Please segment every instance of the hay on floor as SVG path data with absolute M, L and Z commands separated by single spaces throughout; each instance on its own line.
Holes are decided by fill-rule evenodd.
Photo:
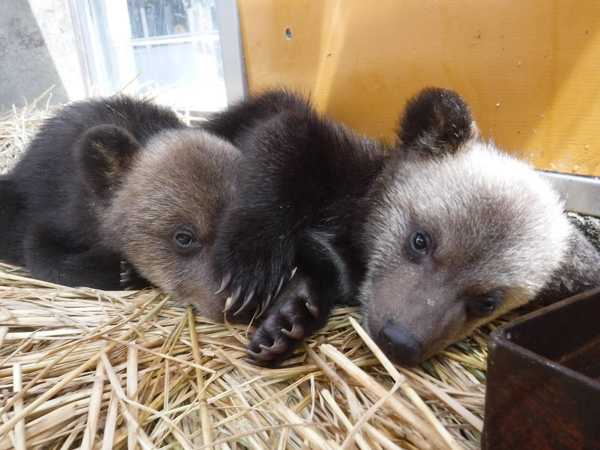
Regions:
M 244 362 L 245 346 L 252 330 L 245 326 L 213 323 L 195 316 L 190 309 L 174 306 L 165 295 L 155 289 L 136 292 L 110 292 L 54 286 L 24 277 L 19 271 L 4 265 L 0 266 L 0 377 L 1 395 L 0 450 L 14 448 L 125 448 L 135 440 L 144 448 L 198 448 L 210 443 L 221 448 L 344 448 L 351 444 L 363 448 L 477 448 L 482 424 L 486 335 L 480 333 L 416 369 L 396 368 L 382 356 L 374 356 L 359 333 L 360 315 L 356 308 L 339 308 L 323 331 L 308 341 L 296 356 L 279 370 L 261 369 Z
M 487 337 L 494 324 L 416 368 L 394 367 L 385 357 L 369 348 L 369 339 L 360 332 L 360 312 L 355 308 L 338 308 L 324 330 L 313 337 L 280 370 L 261 369 L 244 362 L 245 348 L 253 329 L 246 326 L 212 323 L 194 315 L 190 308 L 178 307 L 159 291 L 115 292 L 67 288 L 29 279 L 23 270 L 0 264 L 0 449 L 51 448 L 109 449 L 114 448 L 236 448 L 295 449 L 306 448 L 415 449 L 438 448 L 479 448 L 483 413 Z M 0 170 L 13 165 L 42 119 L 49 111 L 42 98 L 26 108 L 6 113 L 0 122 Z

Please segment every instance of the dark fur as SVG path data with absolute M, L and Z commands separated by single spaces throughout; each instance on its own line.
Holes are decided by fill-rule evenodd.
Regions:
M 494 275 L 503 274 L 504 262 L 518 280 L 519 273 L 510 259 L 490 266 L 489 252 L 515 245 L 520 221 L 531 200 L 498 196 L 484 197 L 477 213 L 482 223 L 473 222 L 464 207 L 447 223 L 432 223 L 435 229 L 421 228 L 419 216 L 413 215 L 410 197 L 395 197 L 394 185 L 404 183 L 397 177 L 410 166 L 419 172 L 421 161 L 440 161 L 469 152 L 476 144 L 477 131 L 466 103 L 454 92 L 428 88 L 409 101 L 401 122 L 398 149 L 392 149 L 354 134 L 345 127 L 317 114 L 311 107 L 285 92 L 272 92 L 263 97 L 251 99 L 211 120 L 207 127 L 239 145 L 245 157 L 237 195 L 226 216 L 215 246 L 215 258 L 233 292 L 230 311 L 260 311 L 266 318 L 249 345 L 249 360 L 260 365 L 277 365 L 298 346 L 300 340 L 322 326 L 334 303 L 360 301 L 365 309 L 365 325 L 373 337 L 392 358 L 401 362 L 417 362 L 490 318 L 531 298 L 536 288 L 528 294 L 518 286 L 507 291 L 494 283 Z M 586 264 L 599 263 L 600 258 L 573 229 L 574 243 L 562 261 L 563 279 L 581 278 L 577 282 L 553 284 L 551 272 L 542 274 L 549 289 L 563 295 L 600 282 L 599 270 L 576 270 L 568 254 L 580 250 L 586 251 Z M 446 228 L 456 235 L 436 251 L 434 240 L 422 252 L 411 247 L 413 233 L 422 229 L 425 234 Z M 273 308 L 269 306 L 296 265 L 301 275 L 299 287 L 292 283 L 279 297 Z M 436 193 L 445 200 L 444 215 L 455 201 L 442 190 Z M 408 217 L 397 231 L 392 226 L 396 212 Z M 431 315 L 424 303 L 445 301 Z M 418 172 L 424 180 L 445 174 Z M 518 204 L 505 215 L 499 213 L 514 200 Z M 436 266 L 443 262 L 449 268 L 437 271 Z M 535 229 L 535 217 L 525 223 Z M 552 210 L 561 215 L 557 201 Z M 526 243 L 519 246 L 527 257 Z M 411 326 L 425 334 L 418 337 Z M 491 304 L 493 314 L 484 309 Z
M 420 156 L 427 154 L 434 156 L 455 153 L 461 145 L 475 137 L 476 131 L 472 125 L 473 121 L 469 112 L 469 108 L 462 98 L 450 91 L 439 89 L 425 89 L 418 95 L 408 101 L 405 111 L 401 119 L 398 135 L 400 147 L 406 152 L 415 152 Z
M 292 111 L 309 113 L 311 109 L 307 102 L 288 91 L 271 91 L 250 101 L 244 101 L 231 106 L 224 112 L 213 115 L 211 120 L 201 125 L 203 129 L 228 140 L 239 148 L 251 148 L 251 144 L 244 142 L 251 137 L 254 129 L 258 126 L 280 114 Z
M 574 294 L 584 292 L 600 285 L 600 259 L 598 256 L 598 250 L 582 232 L 574 232 L 570 237 L 568 244 L 569 249 L 566 256 L 561 265 L 556 271 L 553 277 L 538 295 L 537 302 L 541 304 L 546 305 L 565 299 Z
M 307 246 L 305 241 L 310 231 L 325 232 L 340 250 L 354 245 L 352 238 L 354 222 L 351 216 L 357 201 L 363 198 L 376 174 L 381 170 L 385 150 L 370 141 L 359 138 L 344 127 L 320 116 L 303 103 L 303 107 L 277 113 L 253 127 L 247 127 L 247 134 L 241 142 L 240 149 L 246 156 L 237 195 L 220 231 L 215 253 L 218 262 L 232 274 L 231 287 L 234 292 L 239 288 L 245 290 L 239 298 L 246 297 L 254 291 L 253 299 L 263 299 L 275 294 L 281 279 L 288 277 L 296 263 L 296 257 L 300 248 Z
M 193 305 L 200 314 L 215 320 L 222 320 L 228 290 L 216 295 L 219 278 L 211 260 L 212 248 L 223 211 L 233 198 L 241 153 L 230 144 L 205 131 L 187 127 L 170 111 L 155 104 L 126 97 L 114 97 L 72 104 L 47 121 L 11 174 L 0 179 L 0 259 L 29 267 L 34 277 L 61 284 L 109 289 L 141 288 L 149 284 L 148 280 L 172 294 L 177 301 Z M 333 270 L 344 276 L 346 269 L 335 266 L 335 260 L 328 255 L 326 259 L 313 261 L 324 271 L 322 277 L 307 278 L 300 273 L 282 292 L 282 298 L 299 298 L 305 292 L 307 301 L 314 301 L 313 289 L 328 292 L 328 286 L 324 281 Z M 316 233 L 311 239 L 322 254 L 328 250 L 327 242 Z M 182 233 L 191 238 L 190 245 L 180 246 L 176 238 Z M 230 315 L 230 320 L 251 320 L 251 313 Z M 282 310 L 281 320 L 291 323 L 297 320 Z
M 297 348 L 301 341 L 324 326 L 335 304 L 351 302 L 355 293 L 355 281 L 350 278 L 350 269 L 346 261 L 332 244 L 332 236 L 321 232 L 312 232 L 300 248 L 296 261 L 298 268 L 293 278 L 283 288 L 272 307 L 264 306 L 264 319 L 248 345 L 248 360 L 256 364 L 272 367 L 277 367 Z
M 24 261 L 20 235 L 22 234 L 24 225 L 24 216 L 25 198 L 12 180 L 3 175 L 0 179 L 0 253 L 4 259 L 18 265 L 23 265 Z
M 261 345 L 266 348 L 284 342 L 284 349 L 278 347 L 274 357 L 262 360 L 262 364 L 277 365 L 296 348 L 301 340 L 323 326 L 334 304 L 355 301 L 357 286 L 364 272 L 363 257 L 355 239 L 357 223 L 354 216 L 356 206 L 366 194 L 372 181 L 381 169 L 387 150 L 375 143 L 357 136 L 345 127 L 317 114 L 307 103 L 287 92 L 272 92 L 231 109 L 233 120 L 227 112 L 214 117 L 205 127 L 211 131 L 227 130 L 222 136 L 235 142 L 245 156 L 236 197 L 221 227 L 215 249 L 216 262 L 232 277 L 228 283 L 233 294 L 230 310 L 258 311 L 269 315 L 250 346 L 252 360 L 258 362 L 261 357 L 255 357 Z M 318 317 L 313 316 L 302 301 L 296 300 L 294 284 L 282 294 L 274 307 L 270 307 L 295 266 L 304 281 L 301 288 L 310 302 L 317 304 Z M 299 330 L 294 340 L 280 331 L 293 325 Z
M 87 174 L 88 178 L 84 179 L 80 154 L 86 159 L 86 133 L 93 133 L 96 126 L 124 128 L 143 145 L 151 136 L 165 129 L 177 129 L 184 126 L 174 113 L 149 103 L 123 97 L 75 103 L 59 111 L 57 115 L 45 122 L 23 158 L 10 174 L 0 178 L 0 200 L 3 204 L 0 217 L 0 228 L 2 236 L 0 243 L 0 256 L 2 260 L 27 267 L 35 278 L 71 286 L 83 285 L 106 289 L 118 289 L 120 268 L 122 257 L 118 252 L 108 251 L 99 236 L 98 221 L 92 206 L 97 201 L 88 184 L 103 183 L 108 169 L 101 166 Z M 117 153 L 124 148 L 117 138 L 108 136 L 103 145 Z
M 219 221 L 223 211 L 233 198 L 240 159 L 237 149 L 203 130 L 189 129 L 171 111 L 148 102 L 121 96 L 71 104 L 47 121 L 11 174 L 0 179 L 0 259 L 28 267 L 34 277 L 61 284 L 109 289 L 142 288 L 152 282 L 172 294 L 178 301 L 194 305 L 199 313 L 214 320 L 221 320 L 228 291 L 216 295 L 219 279 L 210 259 Z M 304 292 L 306 301 L 315 301 L 313 290 L 328 292 L 329 286 L 325 281 L 334 276 L 345 276 L 346 268 L 336 266 L 336 260 L 329 255 L 319 257 L 330 249 L 325 238 L 316 232 L 310 239 L 315 250 L 310 256 L 314 266 L 322 268 L 322 275 L 309 278 L 299 272 L 293 282 L 283 290 L 281 298 L 299 299 Z M 175 239 L 181 231 L 193 237 L 192 245 L 182 248 Z M 289 310 L 281 309 L 280 319 L 287 324 L 296 323 L 298 316 L 288 317 Z M 250 320 L 253 314 L 230 314 L 230 320 Z M 284 102 L 298 103 L 297 98 L 289 96 Z M 328 314 L 323 314 L 320 323 L 324 323 Z

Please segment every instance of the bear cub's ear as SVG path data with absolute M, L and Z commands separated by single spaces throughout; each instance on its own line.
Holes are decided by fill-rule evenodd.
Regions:
M 100 125 L 88 130 L 79 141 L 76 149 L 81 166 L 83 170 L 84 178 L 96 195 L 105 200 L 109 199 L 115 187 L 119 185 L 123 176 L 133 164 L 137 153 L 141 151 L 141 145 L 133 135 L 123 128 L 112 125 Z
M 402 150 L 411 154 L 427 157 L 454 153 L 464 144 L 477 136 L 477 129 L 471 115 L 470 108 L 462 98 L 455 92 L 439 88 L 426 88 L 409 100 L 400 121 L 400 129 L 398 133 L 398 147 Z

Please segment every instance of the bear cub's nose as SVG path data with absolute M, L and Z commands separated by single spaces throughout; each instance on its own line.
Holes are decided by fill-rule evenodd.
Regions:
M 422 353 L 422 346 L 406 329 L 389 318 L 384 324 L 380 330 L 379 335 L 379 343 L 386 354 L 394 361 L 398 363 L 410 365 L 418 362 Z

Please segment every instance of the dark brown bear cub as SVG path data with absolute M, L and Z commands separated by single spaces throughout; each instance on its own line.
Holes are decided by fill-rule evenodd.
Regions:
M 232 145 L 204 131 L 187 127 L 173 112 L 146 101 L 117 96 L 71 104 L 59 111 L 57 115 L 45 122 L 24 156 L 11 173 L 0 178 L 0 260 L 27 267 L 35 278 L 70 286 L 87 286 L 104 289 L 120 289 L 132 284 L 138 287 L 150 282 L 170 293 L 179 301 L 196 305 L 201 313 L 214 319 L 222 319 L 226 294 L 215 295 L 219 285 L 210 257 L 218 221 L 224 208 L 233 198 L 239 153 Z

